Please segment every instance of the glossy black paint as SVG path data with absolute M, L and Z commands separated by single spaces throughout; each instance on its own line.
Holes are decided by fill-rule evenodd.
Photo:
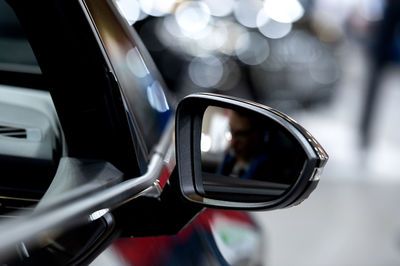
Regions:
M 118 83 L 110 67 L 106 62 L 91 25 L 79 1 L 47 0 L 37 2 L 24 0 L 8 1 L 15 12 L 30 42 L 38 63 L 49 87 L 65 136 L 69 157 L 105 159 L 110 162 L 130 176 L 138 176 L 144 173 L 147 169 L 140 169 L 136 153 L 137 139 L 130 129 L 123 105 Z

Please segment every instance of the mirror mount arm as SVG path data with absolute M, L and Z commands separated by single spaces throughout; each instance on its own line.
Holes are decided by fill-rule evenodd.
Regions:
M 204 210 L 204 206 L 186 200 L 180 192 L 177 168 L 175 167 L 168 182 L 164 188 L 160 198 L 145 197 L 141 197 L 125 204 L 113 211 L 116 222 L 121 230 L 121 237 L 144 237 L 168 235 L 174 235 L 178 233 L 183 229 Z M 132 215 L 133 213 L 141 215 Z

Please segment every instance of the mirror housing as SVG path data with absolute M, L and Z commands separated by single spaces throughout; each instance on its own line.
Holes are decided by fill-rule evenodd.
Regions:
M 177 107 L 176 122 L 176 144 L 178 172 L 181 192 L 187 200 L 209 207 L 248 210 L 262 210 L 282 208 L 297 205 L 307 198 L 317 185 L 323 169 L 329 157 L 320 144 L 301 126 L 285 114 L 263 105 L 241 99 L 213 94 L 206 93 L 202 94 L 193 94 L 183 99 Z M 267 130 L 274 128 L 291 140 L 294 149 L 289 153 L 299 154 L 301 161 L 301 166 L 291 180 L 283 184 L 270 182 L 269 180 L 244 179 L 215 173 L 211 174 L 203 171 L 201 146 L 203 118 L 206 122 L 205 113 L 209 107 L 222 108 L 222 110 L 234 111 L 243 114 L 246 118 L 257 117 L 258 124 L 263 124 Z M 288 160 L 280 164 L 283 169 L 291 167 L 292 161 Z M 268 155 L 272 158 L 277 155 L 272 153 Z

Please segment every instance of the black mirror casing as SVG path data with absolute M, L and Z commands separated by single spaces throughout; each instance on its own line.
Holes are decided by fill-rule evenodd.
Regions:
M 263 105 L 240 99 L 226 96 L 205 93 L 203 94 L 193 94 L 183 99 L 177 107 L 176 120 L 176 141 L 177 163 L 179 173 L 180 187 L 182 193 L 187 200 L 209 207 L 248 210 L 261 210 L 283 208 L 298 204 L 308 197 L 318 184 L 320 175 L 328 159 L 328 155 L 314 137 L 291 118 L 273 109 Z M 279 126 L 300 148 L 304 154 L 305 161 L 298 178 L 296 178 L 290 186 L 283 194 L 273 198 L 261 197 L 254 199 L 250 193 L 245 193 L 245 188 L 241 188 L 236 179 L 232 179 L 232 184 L 236 183 L 236 192 L 230 193 L 223 193 L 224 185 L 212 188 L 222 192 L 211 195 L 204 190 L 202 175 L 202 157 L 200 149 L 203 116 L 206 109 L 211 106 L 235 110 L 262 117 L 267 122 Z

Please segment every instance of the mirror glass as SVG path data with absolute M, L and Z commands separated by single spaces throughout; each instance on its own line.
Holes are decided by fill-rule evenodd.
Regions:
M 201 152 L 201 177 L 200 184 L 202 192 L 207 196 L 218 199 L 219 194 L 225 200 L 229 194 L 232 200 L 241 201 L 258 201 L 273 200 L 287 191 L 298 179 L 307 159 L 306 155 L 299 143 L 283 126 L 267 116 L 251 111 L 239 109 L 235 110 L 212 106 L 208 106 L 203 116 L 200 148 Z

